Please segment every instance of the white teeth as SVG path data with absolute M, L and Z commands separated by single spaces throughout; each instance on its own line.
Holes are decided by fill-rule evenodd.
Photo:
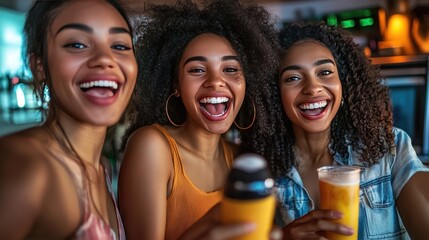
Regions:
M 299 107 L 300 109 L 309 110 L 321 108 L 325 107 L 327 105 L 327 101 L 325 100 L 322 101 L 314 103 L 304 104 Z
M 205 103 L 215 104 L 224 103 L 229 101 L 229 98 L 225 97 L 212 97 L 208 98 L 204 98 L 200 100 L 200 103 L 206 104 Z
M 223 116 L 226 112 L 226 111 L 225 109 L 222 113 L 218 114 L 212 114 L 206 110 L 207 109 L 202 108 L 205 112 L 211 116 L 215 117 L 219 117 Z
M 118 83 L 114 81 L 104 80 L 96 80 L 98 81 L 94 81 L 82 83 L 80 84 L 80 88 L 84 88 L 99 87 L 106 87 L 114 89 L 118 89 Z

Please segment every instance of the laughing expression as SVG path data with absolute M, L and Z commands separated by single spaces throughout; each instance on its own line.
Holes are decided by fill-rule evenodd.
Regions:
M 331 123 L 337 113 L 340 106 L 342 93 L 341 82 L 339 78 L 337 67 L 335 60 L 329 49 L 317 42 L 311 40 L 302 42 L 296 44 L 290 48 L 284 58 L 280 73 L 280 87 L 283 109 L 292 123 L 295 131 L 301 131 L 313 133 L 329 131 Z
M 52 83 L 52 90 L 55 105 L 60 107 L 59 114 L 65 114 L 79 121 L 100 126 L 109 126 L 115 124 L 121 116 L 131 96 L 137 76 L 137 65 L 133 51 L 132 38 L 126 22 L 113 6 L 104 1 L 70 1 L 61 7 L 48 32 L 47 40 L 48 44 L 48 60 L 49 72 Z
M 179 91 L 187 112 L 186 124 L 194 124 L 203 128 L 212 133 L 222 134 L 229 130 L 240 108 L 244 98 L 245 92 L 245 81 L 244 74 L 236 53 L 229 43 L 225 38 L 209 33 L 204 33 L 191 40 L 183 52 L 179 65 Z

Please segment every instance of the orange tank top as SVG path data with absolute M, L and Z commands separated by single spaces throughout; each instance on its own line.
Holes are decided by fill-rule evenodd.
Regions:
M 187 176 L 183 167 L 176 142 L 163 127 L 157 124 L 152 125 L 162 132 L 170 144 L 174 168 L 174 175 L 171 193 L 167 200 L 167 211 L 166 222 L 165 239 L 170 240 L 179 238 L 183 232 L 197 221 L 215 205 L 222 199 L 222 189 L 208 193 L 201 190 L 196 187 Z M 233 161 L 233 151 L 222 138 L 221 143 L 223 148 L 224 154 L 228 168 L 230 169 Z

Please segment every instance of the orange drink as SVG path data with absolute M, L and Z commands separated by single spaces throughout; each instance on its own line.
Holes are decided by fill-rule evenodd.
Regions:
M 326 166 L 318 169 L 320 197 L 320 209 L 335 210 L 343 213 L 343 217 L 340 219 L 334 220 L 334 222 L 340 223 L 354 229 L 354 234 L 351 236 L 342 235 L 331 232 L 326 232 L 326 238 L 333 240 L 357 240 L 358 238 L 359 199 L 360 169 L 355 167 L 341 166 Z

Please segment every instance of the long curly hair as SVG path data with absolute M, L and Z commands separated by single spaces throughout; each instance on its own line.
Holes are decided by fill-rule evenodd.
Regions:
M 255 126 L 267 121 L 267 117 L 275 114 L 264 102 L 266 96 L 276 95 L 279 93 L 270 91 L 275 84 L 272 80 L 277 75 L 277 67 L 280 59 L 278 53 L 281 49 L 278 40 L 278 32 L 274 25 L 275 21 L 265 9 L 255 3 L 236 0 L 225 0 L 203 1 L 198 4 L 188 0 L 180 0 L 173 5 L 148 5 L 137 30 L 139 36 L 136 51 L 139 66 L 139 75 L 131 105 L 127 112 L 128 128 L 124 136 L 123 146 L 131 133 L 140 127 L 156 123 L 163 125 L 171 125 L 166 115 L 165 106 L 168 98 L 174 91 L 178 84 L 178 66 L 182 53 L 189 42 L 198 35 L 205 33 L 212 33 L 226 38 L 237 53 L 244 72 L 246 84 L 246 92 L 257 105 Z M 186 118 L 186 111 L 183 106 L 178 106 L 168 114 L 178 123 Z M 254 109 L 244 103 L 238 115 L 252 119 Z M 274 131 L 274 129 L 267 128 L 262 131 Z M 176 101 L 174 97 L 168 103 Z M 245 97 L 245 102 L 250 97 Z
M 343 102 L 336 116 L 331 124 L 331 145 L 332 154 L 338 154 L 343 157 L 348 157 L 348 148 L 352 147 L 359 157 L 358 161 L 367 166 L 374 164 L 386 153 L 393 151 L 394 147 L 392 108 L 389 94 L 388 87 L 382 84 L 382 80 L 379 69 L 373 65 L 354 41 L 350 33 L 338 27 L 329 26 L 322 22 L 308 22 L 306 23 L 293 23 L 284 27 L 280 32 L 279 37 L 283 49 L 282 56 L 297 42 L 310 39 L 320 42 L 330 50 L 336 62 L 342 86 L 342 94 Z M 273 172 L 277 177 L 286 174 L 296 163 L 293 149 L 294 139 L 291 122 L 282 110 L 283 124 L 286 131 L 278 144 L 268 142 L 264 145 L 252 145 L 254 151 L 263 153 L 272 148 L 283 148 L 281 157 L 275 158 L 270 155 L 264 155 L 270 163 Z M 269 101 L 282 101 L 278 98 Z

